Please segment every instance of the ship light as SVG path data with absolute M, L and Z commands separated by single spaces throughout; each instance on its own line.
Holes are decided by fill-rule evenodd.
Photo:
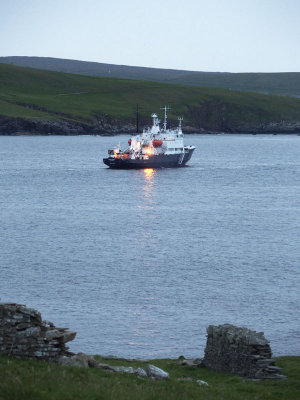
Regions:
M 145 150 L 145 152 L 147 155 L 151 155 L 153 153 L 153 149 L 151 147 L 147 147 Z

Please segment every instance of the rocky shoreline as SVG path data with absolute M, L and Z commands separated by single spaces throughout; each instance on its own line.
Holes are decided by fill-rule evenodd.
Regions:
M 93 121 L 73 121 L 69 119 L 49 120 L 30 119 L 9 117 L 0 115 L 0 135 L 5 136 L 34 135 L 65 135 L 69 136 L 80 135 L 94 135 L 111 136 L 119 134 L 134 134 L 136 130 L 135 122 L 121 120 L 105 115 L 100 117 Z M 242 134 L 300 134 L 300 121 L 279 121 L 281 122 L 269 121 L 271 122 L 260 123 L 255 125 L 246 123 L 233 126 L 228 125 L 210 126 L 206 124 L 204 127 L 199 124 L 187 125 L 182 128 L 184 132 L 190 134 L 194 133 L 211 134 L 219 134 L 223 133 Z M 143 126 L 143 120 L 140 125 Z

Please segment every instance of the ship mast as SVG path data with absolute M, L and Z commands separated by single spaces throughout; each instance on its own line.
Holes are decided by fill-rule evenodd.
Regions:
M 136 132 L 138 135 L 139 131 L 139 116 L 138 112 L 139 110 L 139 106 L 137 103 L 136 106 Z
M 170 107 L 167 107 L 166 105 L 162 108 L 159 109 L 164 110 L 164 117 L 163 128 L 165 132 L 167 128 L 167 110 L 170 110 Z
M 181 130 L 182 126 L 182 123 L 183 117 L 178 117 L 179 123 L 178 129 Z

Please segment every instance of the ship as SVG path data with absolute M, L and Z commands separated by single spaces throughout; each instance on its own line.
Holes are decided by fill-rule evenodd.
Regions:
M 153 126 L 144 128 L 142 133 L 131 137 L 128 141 L 129 146 L 126 150 L 122 151 L 119 145 L 112 149 L 108 150 L 108 156 L 102 160 L 108 167 L 116 169 L 134 169 L 182 167 L 190 160 L 195 149 L 195 146 L 184 146 L 184 135 L 182 131 L 182 118 L 178 118 L 179 121 L 177 129 L 167 129 L 167 111 L 169 108 L 164 106 L 164 120 L 162 129 L 160 126 L 160 121 L 156 113 L 151 114 Z

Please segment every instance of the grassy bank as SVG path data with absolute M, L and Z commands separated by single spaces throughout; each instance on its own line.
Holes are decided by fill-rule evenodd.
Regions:
M 2 356 L 0 356 L 0 400 L 7 400 L 82 400 L 119 399 L 142 400 L 158 399 L 169 400 L 197 399 L 216 400 L 258 400 L 262 399 L 279 400 L 295 400 L 300 398 L 300 357 L 281 357 L 276 359 L 276 364 L 283 368 L 283 372 L 289 379 L 285 381 L 263 381 L 257 382 L 245 380 L 238 376 L 229 374 L 219 373 L 202 368 L 182 366 L 177 366 L 173 360 L 154 360 L 150 362 L 170 373 L 170 379 L 166 381 L 153 381 L 130 375 L 106 372 L 98 369 L 87 369 L 72 367 L 64 367 L 54 364 L 49 364 L 37 361 L 17 360 Z M 178 381 L 177 378 L 192 377 L 208 382 L 209 386 L 200 386 L 194 381 Z M 108 361 L 115 365 L 145 366 L 142 362 L 137 363 L 118 361 Z
M 92 123 L 102 116 L 107 115 L 121 120 L 134 121 L 136 104 L 140 105 L 142 123 L 149 123 L 149 115 L 166 103 L 172 106 L 169 117 L 174 120 L 181 114 L 184 118 L 184 124 L 198 128 L 223 130 L 252 125 L 273 121 L 300 121 L 300 99 L 276 96 L 270 96 L 254 93 L 240 92 L 223 89 L 193 87 L 177 85 L 121 79 L 92 77 L 19 67 L 4 64 L 0 64 L 0 115 L 41 120 L 49 120 L 88 121 Z

